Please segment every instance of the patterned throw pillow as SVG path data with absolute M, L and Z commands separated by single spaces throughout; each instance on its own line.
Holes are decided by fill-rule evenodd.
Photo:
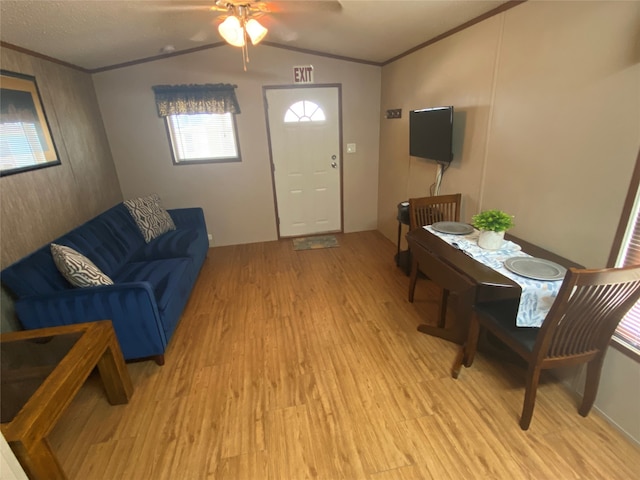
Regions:
M 106 275 L 91 261 L 86 257 L 73 249 L 69 247 L 52 243 L 50 246 L 52 255 L 57 268 L 69 283 L 76 287 L 86 287 L 104 285 L 113 285 L 113 281 Z
M 176 228 L 175 224 L 167 211 L 162 207 L 160 199 L 156 193 L 148 196 L 125 201 L 124 204 L 127 208 L 134 219 L 144 238 L 147 244 L 160 235 Z

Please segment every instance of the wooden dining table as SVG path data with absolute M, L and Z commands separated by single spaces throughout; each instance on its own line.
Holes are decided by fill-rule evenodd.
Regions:
M 444 296 L 439 308 L 436 324 L 422 324 L 417 327 L 420 332 L 461 344 L 466 340 L 468 328 L 474 304 L 498 301 L 511 301 L 514 305 L 514 323 L 518 304 L 522 289 L 516 282 L 478 261 L 461 250 L 455 248 L 421 226 L 407 233 L 406 238 L 411 252 L 412 262 L 409 289 L 409 301 L 413 303 L 413 293 L 420 272 L 444 290 L 455 296 L 454 315 L 447 315 L 448 294 Z M 530 255 L 552 261 L 565 267 L 584 268 L 583 266 L 519 238 L 506 234 L 505 238 L 521 246 L 522 250 Z

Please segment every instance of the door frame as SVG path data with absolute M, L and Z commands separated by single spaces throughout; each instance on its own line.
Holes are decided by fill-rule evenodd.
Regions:
M 273 156 L 269 118 L 267 92 L 270 90 L 287 90 L 311 88 L 337 88 L 338 100 L 338 129 L 339 131 L 338 146 L 340 154 L 339 171 L 340 179 L 339 193 L 340 209 L 340 229 L 338 233 L 344 233 L 344 206 L 343 201 L 344 197 L 343 186 L 343 161 L 344 157 L 343 150 L 342 93 L 342 83 L 328 83 L 326 84 L 308 84 L 300 85 L 296 84 L 290 85 L 271 85 L 263 86 L 263 102 L 265 117 L 267 136 L 272 187 L 275 216 L 276 229 L 278 241 L 282 238 L 280 233 L 278 201 L 277 196 L 275 178 L 275 169 Z M 287 238 L 295 238 L 293 237 L 284 237 Z

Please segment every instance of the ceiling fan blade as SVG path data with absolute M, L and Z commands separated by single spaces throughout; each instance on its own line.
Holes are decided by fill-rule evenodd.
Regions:
M 343 9 L 341 3 L 337 0 L 292 0 L 288 1 L 277 1 L 265 2 L 271 12 L 311 12 L 316 11 L 335 12 L 339 12 Z
M 273 16 L 269 15 L 261 19 L 261 23 L 269 30 L 269 36 L 275 37 L 279 40 L 287 43 L 292 42 L 298 39 L 300 35 L 296 31 L 289 27 L 283 22 Z
M 146 11 L 157 12 L 192 12 L 197 11 L 204 12 L 208 11 L 215 10 L 211 5 L 183 5 L 169 4 L 165 2 L 160 3 L 148 4 L 145 2 L 140 5 L 139 8 Z
M 139 2 L 142 9 L 154 11 L 177 12 L 202 11 L 211 11 L 226 12 L 228 9 L 226 3 L 219 3 L 212 0 L 191 0 L 187 1 L 175 0 L 159 0 L 155 1 L 149 1 Z M 247 3 L 251 3 L 249 0 Z

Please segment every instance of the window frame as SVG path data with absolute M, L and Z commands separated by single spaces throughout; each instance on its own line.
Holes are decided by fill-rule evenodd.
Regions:
M 228 163 L 234 163 L 241 162 L 242 160 L 237 124 L 236 113 L 226 112 L 231 115 L 232 123 L 237 155 L 235 157 L 215 158 L 192 160 L 178 160 L 176 157 L 176 150 L 170 125 L 170 115 L 163 117 L 165 126 L 165 129 L 169 143 L 169 148 L 171 155 L 173 165 L 177 166 L 192 165 L 215 163 L 215 164 Z M 182 114 L 185 115 L 210 115 L 212 114 L 200 113 L 195 113 L 191 114 Z M 225 115 L 223 114 L 215 114 L 218 115 Z
M 634 213 L 634 209 L 636 202 L 636 197 L 640 196 L 640 149 L 639 149 L 633 173 L 630 181 L 628 190 L 618 226 L 614 239 L 613 244 L 607 265 L 609 267 L 615 267 L 626 240 L 630 222 Z M 610 344 L 615 348 L 636 361 L 640 363 L 640 353 L 614 334 Z M 636 221 L 640 221 L 639 217 Z

